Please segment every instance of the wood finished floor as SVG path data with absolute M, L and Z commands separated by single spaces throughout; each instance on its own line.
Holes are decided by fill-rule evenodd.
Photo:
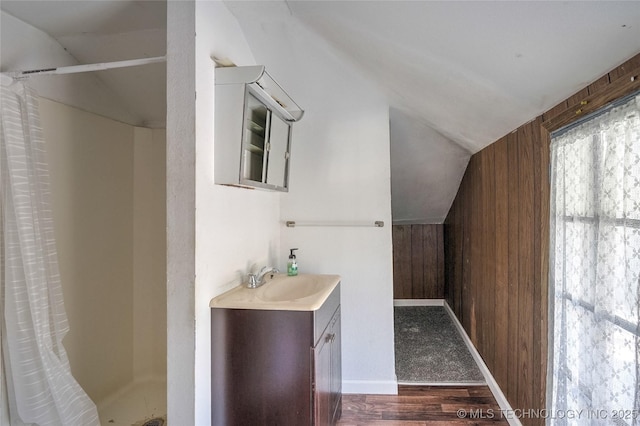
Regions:
M 494 425 L 508 425 L 507 420 L 501 418 L 498 404 L 487 386 L 471 386 L 467 387 L 455 386 L 402 386 L 398 387 L 398 395 L 363 395 L 347 394 L 343 395 L 342 417 L 337 424 L 343 426 L 365 426 L 374 425 L 397 426 Z M 459 410 L 463 410 L 467 418 L 460 418 L 458 414 Z

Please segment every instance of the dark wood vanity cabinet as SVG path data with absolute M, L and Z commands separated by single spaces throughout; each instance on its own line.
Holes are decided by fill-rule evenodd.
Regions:
M 313 386 L 314 390 L 314 425 L 334 425 L 339 418 L 341 413 L 341 349 L 340 326 L 340 309 L 338 308 L 331 320 L 324 334 L 314 349 L 314 373 L 315 381 Z
M 323 426 L 335 424 L 341 413 L 341 347 L 340 324 L 340 285 L 339 283 L 321 307 L 315 311 L 300 311 L 211 308 L 211 328 L 212 332 L 211 355 L 212 394 L 211 398 L 212 426 L 250 425 L 264 425 L 293 426 L 312 425 Z

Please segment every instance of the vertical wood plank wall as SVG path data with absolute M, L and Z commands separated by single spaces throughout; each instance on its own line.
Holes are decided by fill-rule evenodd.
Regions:
M 394 286 L 394 299 L 444 299 L 444 253 L 443 224 L 416 224 L 414 225 L 392 225 L 393 250 Z
M 445 293 L 447 301 L 458 317 L 507 398 L 514 409 L 544 408 L 546 387 L 549 201 L 549 133 L 542 127 L 543 123 L 579 103 L 587 96 L 606 93 L 610 84 L 625 74 L 640 69 L 640 55 L 637 55 L 557 106 L 472 156 L 445 223 Z M 524 425 L 543 425 L 543 419 L 523 419 Z

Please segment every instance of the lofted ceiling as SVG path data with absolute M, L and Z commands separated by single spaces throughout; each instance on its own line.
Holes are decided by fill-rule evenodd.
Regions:
M 292 0 L 242 1 L 227 0 L 226 4 L 243 28 L 252 28 L 252 35 L 246 37 L 252 49 L 269 42 L 274 35 L 259 25 L 261 21 L 296 20 L 301 27 L 323 39 L 337 55 L 377 86 L 390 102 L 392 197 L 394 222 L 441 222 L 448 211 L 469 156 L 558 103 L 621 63 L 640 52 L 640 1 L 296 1 Z M 50 35 L 79 63 L 93 63 L 164 55 L 166 50 L 166 1 L 24 1 L 1 0 L 2 11 Z M 116 97 L 136 125 L 163 126 L 166 111 L 165 70 L 163 64 L 101 72 L 95 75 Z M 6 41 L 11 35 L 2 28 L 2 71 L 13 69 L 12 65 L 28 62 L 29 46 L 20 40 Z M 273 57 L 272 61 L 288 62 L 286 57 Z

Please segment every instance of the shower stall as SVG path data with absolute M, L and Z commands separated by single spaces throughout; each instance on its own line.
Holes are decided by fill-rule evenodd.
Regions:
M 90 404 L 102 425 L 166 425 L 167 401 L 166 180 L 165 128 L 166 104 L 166 2 L 141 2 L 128 0 L 99 2 L 2 2 L 0 9 L 2 55 L 0 65 L 2 89 L 14 90 L 24 84 L 35 90 L 48 166 L 50 201 L 47 213 L 52 219 L 57 259 L 56 296 L 62 292 L 67 331 L 56 334 L 64 346 L 63 362 L 83 392 L 91 399 Z M 9 424 L 5 408 L 17 394 L 24 399 L 32 395 L 4 385 L 9 380 L 2 370 L 0 377 L 0 424 Z M 65 390 L 49 385 L 50 399 L 64 399 Z M 20 358 L 14 354 L 11 365 L 0 362 L 0 368 L 13 367 Z M 8 124 L 3 112 L 2 123 L 6 129 L 20 119 Z M 0 261 L 3 277 L 6 263 Z M 11 412 L 22 414 L 18 407 Z
M 70 330 L 64 341 L 74 377 L 96 404 L 102 425 L 127 425 L 166 415 L 166 303 L 165 194 L 165 131 L 128 125 L 54 102 L 42 99 L 40 105 L 43 132 L 47 144 L 51 181 L 54 220 L 61 278 Z
M 2 90 L 25 84 L 36 91 L 50 181 L 50 214 L 52 218 L 61 290 L 68 327 L 62 342 L 72 377 L 92 401 L 101 425 L 166 425 L 167 395 L 166 189 L 165 119 L 166 113 L 166 2 L 142 2 L 128 0 L 97 2 L 32 2 L 6 1 L 0 6 L 2 55 L 0 65 Z M 15 397 L 0 385 L 0 403 Z M 60 389 L 50 385 L 52 394 L 62 394 Z M 0 424 L 9 423 L 0 411 Z
M 63 341 L 73 377 L 95 404 L 102 425 L 164 425 L 166 421 L 166 253 L 165 129 L 131 125 L 40 97 L 38 101 L 50 178 L 50 198 L 60 279 L 69 329 Z M 10 83 L 3 78 L 3 85 Z

